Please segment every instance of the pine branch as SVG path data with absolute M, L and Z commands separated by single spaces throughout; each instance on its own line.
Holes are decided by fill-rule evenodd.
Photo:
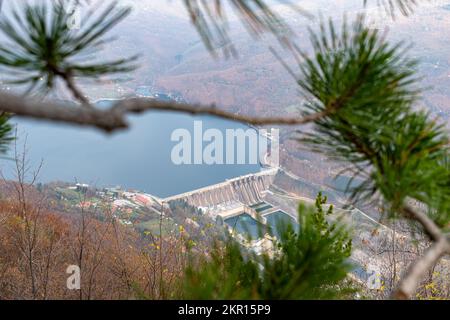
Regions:
M 329 114 L 333 110 L 327 110 L 305 116 L 300 118 L 292 117 L 256 117 L 229 112 L 219 109 L 214 105 L 206 106 L 191 104 L 164 102 L 147 99 L 129 99 L 118 103 L 114 108 L 121 113 L 139 113 L 150 110 L 158 110 L 173 111 L 191 114 L 194 115 L 210 115 L 226 119 L 232 120 L 257 126 L 270 125 L 303 125 L 317 120 Z
M 450 254 L 450 240 L 434 222 L 424 213 L 408 206 L 404 206 L 403 213 L 406 218 L 417 221 L 421 225 L 428 236 L 433 240 L 433 244 L 426 250 L 425 254 L 412 263 L 404 276 L 393 293 L 391 298 L 400 299 L 410 299 L 416 291 L 419 284 L 426 274 L 439 260 L 444 254 Z
M 442 238 L 442 239 L 438 241 L 433 243 L 426 251 L 424 255 L 415 261 L 409 268 L 406 274 L 403 278 L 399 283 L 397 288 L 393 293 L 392 297 L 396 299 L 410 299 L 414 294 L 416 290 L 418 285 L 424 277 L 429 270 L 437 263 L 442 256 L 446 254 L 450 254 L 450 243 L 446 238 Z
M 232 113 L 217 108 L 213 105 L 207 106 L 183 103 L 167 102 L 159 101 L 151 99 L 134 99 L 122 100 L 108 110 L 101 110 L 96 108 L 70 107 L 63 103 L 47 102 L 29 99 L 5 93 L 0 92 L 0 111 L 14 114 L 15 116 L 24 117 L 96 128 L 106 132 L 111 132 L 129 127 L 126 116 L 130 114 L 137 114 L 153 110 L 180 112 L 195 115 L 210 115 L 222 118 L 259 126 L 268 125 L 303 125 L 317 120 L 327 115 L 329 111 L 325 111 L 299 118 L 291 117 L 287 118 L 279 117 L 256 117 Z
M 419 223 L 420 223 L 424 230 L 431 240 L 436 242 L 446 237 L 442 231 L 430 217 L 420 210 L 416 210 L 411 207 L 407 205 L 403 207 L 403 214 L 406 218 L 417 221 Z
M 247 28 L 251 35 L 258 37 L 265 33 L 270 33 L 275 36 L 282 45 L 288 47 L 290 40 L 294 34 L 287 22 L 272 8 L 276 4 L 283 4 L 288 6 L 291 10 L 311 19 L 311 15 L 297 5 L 290 1 L 284 1 L 276 0 L 271 3 L 266 0 L 218 0 L 214 1 L 192 0 L 184 0 L 184 4 L 192 24 L 196 29 L 201 37 L 207 49 L 215 56 L 217 50 L 221 50 L 227 58 L 230 55 L 236 56 L 237 52 L 233 45 L 232 40 L 229 34 L 229 21 L 227 15 L 227 7 L 232 9 Z
M 72 94 L 74 98 L 78 100 L 84 107 L 92 107 L 89 101 L 89 100 L 81 91 L 77 86 L 74 81 L 73 76 L 67 72 L 59 72 L 58 75 L 62 78 L 66 85 L 68 89 Z
M 14 8 L 0 17 L 0 33 L 4 38 L 0 44 L 0 69 L 7 76 L 4 82 L 16 85 L 28 85 L 27 94 L 36 90 L 47 92 L 55 87 L 55 80 L 62 79 L 73 96 L 84 105 L 88 106 L 89 102 L 74 83 L 74 78 L 90 78 L 97 79 L 103 76 L 109 76 L 133 71 L 137 66 L 135 65 L 137 56 L 106 61 L 98 59 L 102 45 L 112 40 L 103 38 L 111 29 L 125 18 L 130 12 L 130 8 L 119 6 L 116 1 L 111 1 L 109 5 L 101 6 L 92 14 L 88 14 L 79 29 L 71 27 L 72 14 L 66 11 L 66 2 L 43 2 L 35 4 L 26 4 L 19 10 Z
M 185 7 L 193 25 L 196 29 L 201 37 L 207 49 L 215 56 L 217 50 L 222 50 L 226 57 L 237 54 L 229 34 L 229 20 L 227 17 L 227 7 L 231 8 L 249 31 L 251 35 L 258 37 L 265 33 L 269 33 L 276 37 L 282 46 L 289 48 L 293 43 L 293 38 L 295 38 L 295 33 L 285 19 L 274 9 L 275 5 L 280 4 L 286 5 L 294 12 L 310 20 L 314 18 L 307 10 L 303 9 L 301 5 L 292 0 L 276 0 L 272 1 L 264 0 L 217 0 L 213 1 L 195 0 L 183 0 Z M 361 0 L 364 9 L 368 3 L 375 3 L 380 9 L 385 11 L 391 18 L 395 18 L 399 13 L 406 16 L 412 13 L 420 0 Z

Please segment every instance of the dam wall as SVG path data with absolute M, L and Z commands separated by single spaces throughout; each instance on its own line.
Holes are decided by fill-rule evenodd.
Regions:
M 232 202 L 240 202 L 246 205 L 252 205 L 261 202 L 266 190 L 268 189 L 273 182 L 278 169 L 269 169 L 261 172 L 240 177 L 228 180 L 222 183 L 195 190 L 182 194 L 163 199 L 163 202 L 167 202 L 179 200 L 185 201 L 190 205 L 197 207 L 210 207 Z

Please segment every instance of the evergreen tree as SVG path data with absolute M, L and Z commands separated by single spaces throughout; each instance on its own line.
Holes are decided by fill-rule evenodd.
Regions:
M 94 15 L 90 12 L 84 20 L 82 27 L 78 28 L 72 26 L 73 13 L 67 8 L 77 4 L 70 1 L 60 1 L 52 2 L 42 1 L 35 4 L 26 3 L 18 9 L 14 9 L 0 18 L 0 30 L 7 40 L 0 44 L 0 65 L 4 74 L 8 75 L 6 83 L 18 85 L 27 85 L 26 94 L 32 93 L 36 88 L 42 92 L 46 92 L 54 87 L 57 79 L 62 80 L 76 99 L 85 105 L 89 105 L 89 101 L 77 87 L 73 78 L 97 78 L 101 76 L 134 70 L 132 63 L 137 57 L 126 58 L 108 61 L 99 61 L 99 48 L 107 42 L 103 37 L 107 32 L 129 14 L 130 8 L 118 7 L 117 3 L 113 2 Z
M 280 237 L 273 249 L 258 256 L 242 247 L 232 239 L 223 247 L 217 246 L 212 253 L 210 258 L 205 258 L 198 264 L 194 264 L 187 269 L 184 285 L 185 290 L 181 298 L 190 299 L 321 299 L 348 298 L 353 291 L 346 276 L 351 267 L 348 262 L 351 252 L 352 242 L 348 233 L 340 222 L 329 223 L 326 218 L 333 213 L 333 205 L 326 212 L 323 207 L 326 203 L 326 199 L 320 193 L 317 198 L 315 207 L 307 207 L 301 204 L 298 211 L 299 222 L 297 230 L 290 224 L 282 224 L 278 226 Z
M 120 102 L 109 110 L 99 110 L 92 106 L 76 85 L 76 78 L 93 78 L 104 75 L 131 71 L 134 67 L 132 59 L 126 58 L 108 62 L 93 61 L 89 54 L 84 62 L 77 61 L 80 55 L 92 52 L 105 42 L 104 35 L 128 14 L 129 10 L 112 4 L 94 16 L 87 15 L 80 30 L 68 28 L 67 23 L 70 16 L 62 7 L 69 4 L 84 5 L 84 1 L 63 1 L 34 5 L 26 4 L 11 15 L 1 14 L 0 29 L 8 39 L 0 44 L 0 66 L 14 84 L 29 85 L 29 90 L 37 87 L 47 91 L 55 87 L 55 78 L 63 81 L 71 93 L 83 105 L 78 107 L 32 101 L 0 91 L 0 110 L 4 112 L 0 120 L 0 142 L 3 147 L 9 140 L 9 127 L 5 113 L 95 127 L 108 131 L 127 127 L 126 114 L 153 110 L 168 110 L 199 114 L 208 114 L 250 123 L 255 125 L 288 124 L 296 125 L 312 123 L 313 129 L 299 138 L 313 150 L 348 165 L 346 173 L 353 175 L 347 190 L 353 201 L 377 201 L 382 203 L 384 211 L 393 219 L 405 219 L 422 228 L 432 242 L 425 254 L 417 260 L 405 274 L 395 294 L 398 298 L 412 297 L 422 277 L 441 257 L 450 253 L 448 230 L 450 219 L 450 172 L 448 164 L 449 139 L 443 125 L 432 119 L 428 112 L 417 110 L 420 92 L 416 76 L 415 61 L 410 60 L 404 47 L 399 44 L 392 45 L 367 25 L 361 16 L 352 24 L 344 23 L 340 29 L 332 21 L 323 24 L 319 30 L 311 31 L 312 53 L 306 54 L 290 39 L 290 31 L 281 17 L 272 11 L 266 0 L 229 1 L 255 35 L 269 30 L 299 58 L 298 84 L 308 99 L 302 116 L 286 118 L 255 117 L 223 111 L 219 108 L 198 105 L 167 103 L 138 99 L 131 99 Z M 213 52 L 220 48 L 229 53 L 233 52 L 228 35 L 222 1 L 185 0 L 192 22 L 200 32 L 207 47 Z M 241 265 L 243 269 L 239 271 L 257 282 L 256 288 L 249 289 L 239 272 L 230 273 L 230 277 L 242 280 L 242 292 L 238 296 L 300 298 L 306 296 L 303 286 L 292 279 L 259 280 L 260 272 L 254 263 L 239 256 L 233 247 L 226 250 L 230 256 L 228 266 Z M 262 261 L 266 271 L 271 269 L 294 273 L 285 262 L 303 264 L 305 251 L 316 239 L 302 239 L 303 235 L 309 235 L 310 223 L 302 223 L 298 233 L 284 240 L 281 250 L 286 261 L 277 258 L 271 262 Z M 392 13 L 398 9 L 405 14 L 411 11 L 416 0 L 383 1 Z M 289 290 L 281 286 L 277 292 L 270 284 L 272 280 L 281 285 L 295 283 L 300 288 Z M 330 272 L 330 286 L 338 278 L 332 268 Z M 318 283 L 312 275 L 311 280 L 302 282 L 306 287 Z M 320 215 L 316 219 L 323 228 L 329 228 Z M 427 209 L 424 213 L 412 203 L 419 203 Z M 307 257 L 313 262 L 321 260 L 313 254 Z M 211 273 L 202 276 L 221 276 L 209 268 Z M 212 286 L 210 297 L 219 297 Z M 330 246 L 335 240 L 319 245 Z M 295 75 L 295 67 L 287 66 Z M 362 181 L 355 186 L 351 181 Z
M 0 115 L 0 154 L 4 154 L 7 152 L 9 143 L 13 140 L 12 133 L 12 129 L 13 129 L 9 121 L 10 116 L 4 113 Z

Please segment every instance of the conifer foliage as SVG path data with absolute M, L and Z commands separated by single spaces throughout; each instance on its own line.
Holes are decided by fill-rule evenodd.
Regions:
M 270 251 L 258 256 L 251 252 L 242 249 L 239 244 L 231 239 L 224 248 L 217 247 L 210 258 L 204 259 L 198 264 L 194 264 L 188 268 L 184 282 L 185 291 L 182 298 L 193 299 L 318 299 L 350 298 L 353 289 L 345 279 L 352 266 L 347 262 L 351 253 L 352 241 L 347 231 L 339 221 L 329 222 L 329 217 L 333 212 L 333 205 L 325 209 L 327 199 L 320 194 L 317 198 L 315 207 L 299 206 L 298 215 L 298 228 L 294 228 L 291 224 L 278 224 L 280 239 L 276 243 L 274 254 Z
M 133 62 L 137 57 L 124 58 L 108 61 L 99 58 L 99 50 L 109 41 L 103 37 L 109 31 L 129 14 L 131 8 L 121 7 L 115 2 L 103 7 L 96 13 L 91 11 L 86 13 L 80 26 L 75 25 L 72 7 L 79 8 L 77 4 L 70 1 L 39 1 L 35 4 L 26 2 L 0 17 L 0 31 L 8 39 L 0 44 L 0 66 L 3 72 L 10 76 L 7 82 L 14 84 L 28 85 L 27 94 L 37 89 L 46 92 L 54 87 L 56 78 L 63 80 L 75 98 L 88 105 L 87 100 L 75 85 L 74 78 L 97 78 L 101 76 L 134 70 Z
M 391 218 L 406 220 L 421 228 L 429 237 L 431 245 L 403 276 L 394 297 L 411 298 L 424 275 L 445 255 L 450 254 L 450 242 L 448 231 L 450 224 L 450 192 L 449 137 L 443 125 L 420 107 L 420 85 L 417 80 L 416 61 L 409 59 L 407 49 L 401 44 L 392 44 L 369 26 L 361 15 L 352 24 L 345 21 L 340 27 L 332 20 L 309 32 L 313 51 L 305 53 L 301 44 L 297 45 L 290 29 L 281 16 L 271 9 L 269 1 L 259 0 L 202 1 L 183 0 L 188 14 L 211 54 L 222 49 L 227 55 L 235 53 L 229 37 L 225 2 L 241 17 L 253 35 L 270 32 L 297 56 L 298 66 L 286 65 L 292 73 L 298 67 L 298 84 L 307 99 L 301 119 L 247 117 L 211 107 L 128 98 L 106 112 L 93 107 L 76 83 L 79 78 L 95 79 L 101 76 L 133 71 L 136 57 L 125 57 L 104 62 L 97 59 L 100 48 L 109 40 L 104 36 L 130 13 L 130 9 L 109 1 L 99 11 L 85 10 L 90 1 L 24 1 L 7 14 L 2 12 L 0 18 L 0 71 L 10 84 L 27 86 L 26 92 L 47 92 L 55 87 L 59 79 L 81 105 L 77 106 L 33 101 L 0 90 L 0 152 L 5 152 L 12 131 L 7 119 L 12 115 L 94 126 L 109 131 L 127 126 L 124 115 L 153 109 L 208 114 L 246 122 L 256 125 L 312 123 L 312 130 L 301 132 L 299 139 L 314 151 L 345 164 L 347 168 L 343 173 L 353 176 L 346 189 L 352 201 L 367 202 L 376 201 Z M 186 297 L 203 298 L 257 298 L 286 299 L 335 297 L 342 288 L 342 282 L 348 269 L 346 263 L 352 247 L 347 235 L 340 225 L 327 222 L 323 197 L 319 196 L 315 210 L 299 207 L 299 230 L 284 229 L 276 255 L 272 256 L 253 257 L 250 253 L 242 253 L 235 243 L 214 251 L 211 258 L 201 262 L 201 267 L 187 270 Z M 393 15 L 397 10 L 408 15 L 418 1 L 406 0 L 379 1 Z M 80 28 L 71 28 L 69 6 L 80 6 L 84 14 Z

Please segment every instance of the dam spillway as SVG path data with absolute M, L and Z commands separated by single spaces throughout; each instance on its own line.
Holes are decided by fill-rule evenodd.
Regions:
M 278 170 L 277 168 L 273 168 L 256 173 L 228 180 L 224 182 L 178 195 L 163 199 L 163 202 L 180 201 L 184 201 L 190 205 L 196 207 L 211 207 L 226 203 L 240 202 L 246 205 L 252 205 L 261 202 L 266 190 L 270 187 Z

